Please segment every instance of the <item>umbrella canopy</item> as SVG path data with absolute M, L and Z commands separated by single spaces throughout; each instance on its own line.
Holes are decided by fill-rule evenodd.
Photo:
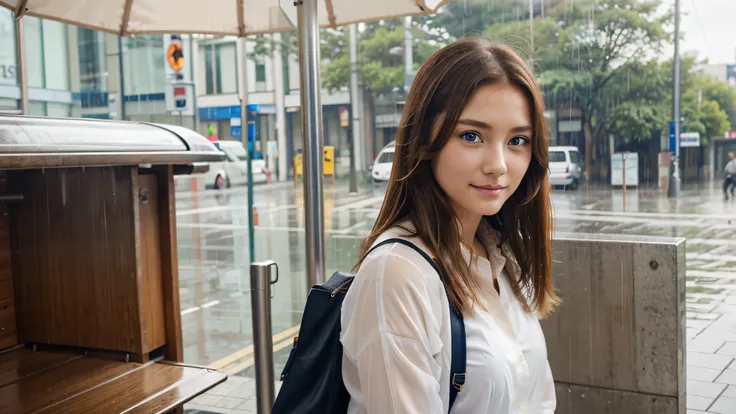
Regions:
M 13 10 L 16 20 L 28 15 L 125 36 L 137 34 L 154 34 L 159 33 L 232 35 L 242 37 L 252 35 L 297 30 L 299 41 L 304 154 L 305 225 L 308 287 L 324 278 L 324 214 L 323 210 L 321 116 L 319 73 L 319 27 L 331 27 L 415 15 L 432 14 L 450 0 L 190 0 L 0 0 L 0 5 Z M 23 26 L 21 20 L 16 28 L 19 54 L 19 68 L 21 87 L 21 106 L 23 113 L 27 111 L 28 100 L 23 49 Z M 241 125 L 247 125 L 246 113 L 247 92 L 241 91 Z M 250 219 L 249 232 L 251 259 L 254 251 L 254 228 Z M 251 212 L 253 204 L 252 180 L 249 178 L 248 205 Z M 297 20 L 297 6 L 302 12 Z M 241 65 L 244 79 L 246 65 Z M 250 172 L 252 157 L 248 156 Z
M 0 5 L 12 10 L 25 9 L 28 15 L 121 35 L 164 33 L 187 33 L 244 36 L 295 30 L 296 25 L 294 1 L 290 0 L 70 0 L 0 0 Z M 318 0 L 318 24 L 322 27 L 335 27 L 355 23 L 433 13 L 449 0 Z

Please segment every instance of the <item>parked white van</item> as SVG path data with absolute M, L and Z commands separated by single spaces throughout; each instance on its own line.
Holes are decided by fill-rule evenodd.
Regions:
M 395 145 L 395 141 L 392 141 L 380 151 L 373 164 L 371 169 L 371 173 L 374 183 L 388 181 L 390 177 L 394 157 Z
M 218 141 L 214 143 L 220 150 L 224 152 L 227 158 L 225 161 L 210 163 L 210 168 L 208 173 L 204 174 L 205 187 L 219 189 L 228 188 L 234 186 L 247 185 L 247 152 L 240 141 Z M 253 159 L 253 184 L 266 183 L 270 174 L 265 164 L 265 160 L 259 159 Z
M 577 147 L 565 146 L 550 146 L 549 151 L 550 162 L 549 165 L 549 181 L 552 186 L 563 186 L 572 190 L 576 190 L 583 179 L 583 159 Z

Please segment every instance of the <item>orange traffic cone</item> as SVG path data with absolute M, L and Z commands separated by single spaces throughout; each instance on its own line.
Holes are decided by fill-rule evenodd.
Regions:
M 259 224 L 259 215 L 256 207 L 254 205 L 253 210 L 253 215 L 252 213 L 253 220 L 253 224 L 254 226 L 258 226 Z

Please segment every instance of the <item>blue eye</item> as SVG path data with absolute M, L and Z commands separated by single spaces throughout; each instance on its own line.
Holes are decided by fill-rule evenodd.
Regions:
M 483 142 L 482 139 L 478 133 L 470 131 L 466 132 L 464 132 L 460 134 L 460 138 L 461 137 L 467 142 L 472 143 Z
M 530 142 L 529 138 L 520 136 L 518 136 L 513 138 L 509 141 L 508 145 L 515 146 L 519 146 L 524 145 Z

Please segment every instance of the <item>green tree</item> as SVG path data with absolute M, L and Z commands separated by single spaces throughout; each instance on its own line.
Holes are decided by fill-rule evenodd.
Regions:
M 698 120 L 703 126 L 704 131 L 697 131 L 701 133 L 701 142 L 707 144 L 713 137 L 722 136 L 725 132 L 729 131 L 731 126 L 728 120 L 728 116 L 720 107 L 717 101 L 704 100 L 698 109 Z
M 396 20 L 389 24 L 374 23 L 367 25 L 365 30 L 358 34 L 358 72 L 359 82 L 361 86 L 377 94 L 390 93 L 403 86 L 404 82 L 404 63 L 403 54 L 404 30 L 403 25 L 396 24 Z M 345 28 L 340 31 L 326 36 L 322 44 L 322 54 L 325 61 L 322 70 L 322 86 L 330 90 L 339 90 L 348 86 L 350 73 L 349 47 L 347 29 Z M 414 37 L 413 54 L 415 69 L 437 50 L 442 46 L 436 41 L 429 39 L 425 32 L 415 24 L 412 28 L 412 33 Z
M 713 101 L 718 103 L 721 110 L 725 112 L 731 126 L 736 126 L 736 89 L 724 82 L 721 82 L 704 75 L 698 75 L 693 86 L 701 92 L 702 99 Z
M 603 100 L 608 100 L 605 110 L 609 113 L 605 120 L 605 130 L 618 136 L 628 143 L 642 143 L 654 139 L 658 143 L 657 139 L 668 126 L 671 116 L 671 65 L 654 60 L 644 62 L 631 62 L 624 67 L 612 78 Z
M 509 0 L 499 1 L 477 0 L 453 1 L 444 7 L 435 15 L 422 17 L 422 22 L 430 29 L 427 33 L 438 41 L 454 40 L 467 36 L 483 34 L 489 26 L 528 19 L 527 0 Z M 551 3 L 555 1 L 547 1 Z
M 619 126 L 611 117 L 627 114 L 632 123 L 629 127 L 640 135 L 643 130 L 641 120 L 632 119 L 634 113 L 651 120 L 660 119 L 659 115 L 639 105 L 634 106 L 630 103 L 618 111 L 612 111 L 612 102 L 620 101 L 620 94 L 614 90 L 621 82 L 620 75 L 642 60 L 648 54 L 659 52 L 670 36 L 663 30 L 671 21 L 671 14 L 661 14 L 659 0 L 580 0 L 573 3 L 562 3 L 550 11 L 547 20 L 536 20 L 534 50 L 530 50 L 529 31 L 516 22 L 488 27 L 487 33 L 492 36 L 497 35 L 503 39 L 506 34 L 515 32 L 516 46 L 527 50 L 527 55 L 532 57 L 544 90 L 554 98 L 568 102 L 580 109 L 585 143 L 586 168 L 594 178 L 599 178 L 605 169 L 606 163 L 595 163 L 602 168 L 592 171 L 594 159 L 603 158 L 607 155 L 606 127 Z

